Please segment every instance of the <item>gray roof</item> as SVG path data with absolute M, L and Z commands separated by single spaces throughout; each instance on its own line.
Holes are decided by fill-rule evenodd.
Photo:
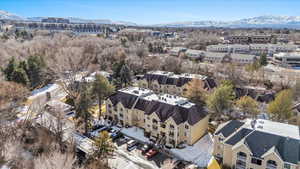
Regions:
M 216 134 L 221 133 L 226 137 L 225 143 L 233 146 L 237 144 L 242 141 L 250 150 L 252 152 L 253 156 L 262 158 L 264 154 L 273 148 L 276 153 L 286 162 L 297 164 L 300 160 L 300 130 L 299 126 L 296 126 L 280 123 L 264 120 L 258 120 L 254 123 L 255 129 L 252 128 L 250 122 L 254 121 L 247 120 L 244 122 L 231 121 L 220 129 Z M 234 132 L 236 126 L 240 128 L 235 134 Z
M 143 111 L 149 115 L 155 112 L 159 118 L 161 122 L 165 122 L 171 116 L 177 124 L 188 122 L 191 126 L 198 122 L 202 119 L 205 118 L 208 113 L 206 109 L 203 107 L 198 106 L 188 101 L 184 102 L 179 102 L 175 104 L 171 101 L 173 99 L 169 98 L 170 102 L 163 101 L 155 97 L 153 93 L 151 95 L 139 96 L 133 94 L 127 93 L 121 90 L 119 90 L 114 94 L 109 97 L 109 101 L 110 100 L 114 106 L 118 103 L 122 103 L 124 107 L 129 109 L 134 108 Z M 176 98 L 182 99 L 181 98 L 176 96 Z
M 224 137 L 228 137 L 230 135 L 235 131 L 241 127 L 244 123 L 236 120 L 233 120 L 229 122 L 222 128 L 215 133 L 217 135 L 221 133 Z

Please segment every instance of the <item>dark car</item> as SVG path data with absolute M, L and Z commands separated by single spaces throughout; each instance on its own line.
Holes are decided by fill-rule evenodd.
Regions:
M 150 149 L 145 155 L 148 159 L 153 157 L 158 154 L 158 151 L 154 149 Z
M 186 166 L 186 162 L 180 160 L 178 161 L 177 161 L 173 164 L 176 166 L 172 169 L 184 169 Z
M 120 132 L 116 132 L 111 134 L 112 141 L 115 141 L 123 136 L 124 135 Z
M 137 145 L 133 145 L 135 146 L 127 147 L 128 152 L 129 151 L 131 151 L 137 148 L 139 146 Z
M 153 146 L 148 144 L 144 144 L 141 149 L 142 154 L 144 154 L 150 150 Z

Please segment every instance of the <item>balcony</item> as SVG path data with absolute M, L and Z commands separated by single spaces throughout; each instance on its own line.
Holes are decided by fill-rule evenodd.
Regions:
M 246 161 L 246 156 L 237 155 L 237 159 L 242 161 Z
M 266 169 L 277 169 L 277 166 L 273 164 L 267 164 L 267 165 Z

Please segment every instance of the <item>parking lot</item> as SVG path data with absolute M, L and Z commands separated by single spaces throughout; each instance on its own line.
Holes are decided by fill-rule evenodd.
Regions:
M 114 159 L 111 159 L 110 162 L 111 168 L 120 168 L 124 169 L 129 168 L 135 169 L 136 168 L 142 168 L 157 169 L 163 166 L 165 160 L 170 159 L 168 156 L 158 151 L 150 145 L 151 146 L 148 147 L 144 145 L 149 145 L 148 143 L 142 143 L 142 142 L 126 136 L 121 133 L 121 128 L 116 126 L 99 125 L 95 126 L 93 131 L 91 131 L 89 137 L 93 139 L 95 137 L 99 136 L 99 133 L 103 131 L 108 131 L 110 134 L 117 148 Z M 148 148 L 142 148 L 145 146 Z

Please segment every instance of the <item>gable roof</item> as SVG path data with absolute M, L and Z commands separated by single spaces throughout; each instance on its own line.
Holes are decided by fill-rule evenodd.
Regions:
M 245 128 L 244 128 L 240 130 L 226 141 L 227 144 L 234 145 L 244 138 L 250 133 L 251 133 L 252 130 Z
M 127 108 L 132 108 L 133 105 L 138 97 L 139 96 L 132 95 L 127 93 L 121 92 L 119 92 L 119 91 L 115 93 L 109 97 L 109 98 L 114 106 L 118 103 L 121 102 L 124 107 Z
M 198 106 L 194 104 L 190 104 L 190 106 L 186 107 L 184 106 L 184 102 L 182 105 L 178 105 L 170 104 L 153 99 L 154 100 L 145 99 L 145 98 L 134 95 L 120 91 L 119 91 L 107 98 L 111 101 L 114 106 L 120 102 L 126 108 L 130 108 L 128 109 L 134 108 L 145 112 L 145 114 L 149 115 L 153 113 L 156 113 L 162 123 L 171 117 L 172 117 L 176 123 L 177 124 L 187 122 L 191 125 L 193 125 L 198 122 L 202 119 L 206 117 L 208 113 L 206 109 L 202 107 Z
M 237 144 L 244 139 L 244 140 L 243 144 L 247 145 L 247 146 L 250 150 L 251 151 L 253 156 L 261 158 L 264 154 L 268 152 L 273 148 L 275 148 L 274 150 L 280 157 L 283 161 L 291 163 L 296 164 L 300 161 L 300 140 L 292 138 L 277 135 L 261 131 L 251 129 L 247 128 L 243 128 L 239 130 L 239 131 L 228 138 L 225 143 L 233 146 Z
M 159 71 L 156 72 L 149 72 L 145 74 L 143 78 L 147 80 L 148 81 L 154 81 L 156 80 L 159 84 L 164 85 L 176 85 L 177 87 L 181 87 L 188 83 L 189 82 L 194 78 L 197 78 L 192 76 L 198 76 L 194 74 L 187 74 L 190 76 L 185 76 L 185 74 L 175 74 L 171 72 L 167 72 Z M 209 89 L 216 87 L 216 83 L 215 83 L 214 79 L 206 77 L 207 76 L 202 76 L 201 81 L 202 79 L 205 83 L 205 88 L 211 88 Z
M 207 113 L 207 111 L 202 107 L 195 105 L 189 108 L 182 107 L 178 105 L 172 105 L 153 100 L 153 101 L 150 102 L 146 108 L 145 113 L 149 115 L 153 113 L 156 113 L 159 118 L 162 122 L 166 121 L 168 118 L 172 117 L 174 121 L 178 124 L 183 123 L 187 121 L 190 125 L 193 125 L 202 119 L 206 117 Z
M 222 128 L 215 133 L 215 135 L 218 135 L 220 132 L 225 138 L 227 137 L 233 133 L 235 131 L 241 127 L 244 123 L 237 120 L 232 120 L 229 122 Z
M 268 133 L 260 131 L 254 131 L 246 137 L 245 140 L 254 156 L 259 157 L 260 157 L 273 147 L 276 149 L 283 161 L 296 164 L 299 162 L 299 156 L 300 140 L 295 139 L 281 136 Z

